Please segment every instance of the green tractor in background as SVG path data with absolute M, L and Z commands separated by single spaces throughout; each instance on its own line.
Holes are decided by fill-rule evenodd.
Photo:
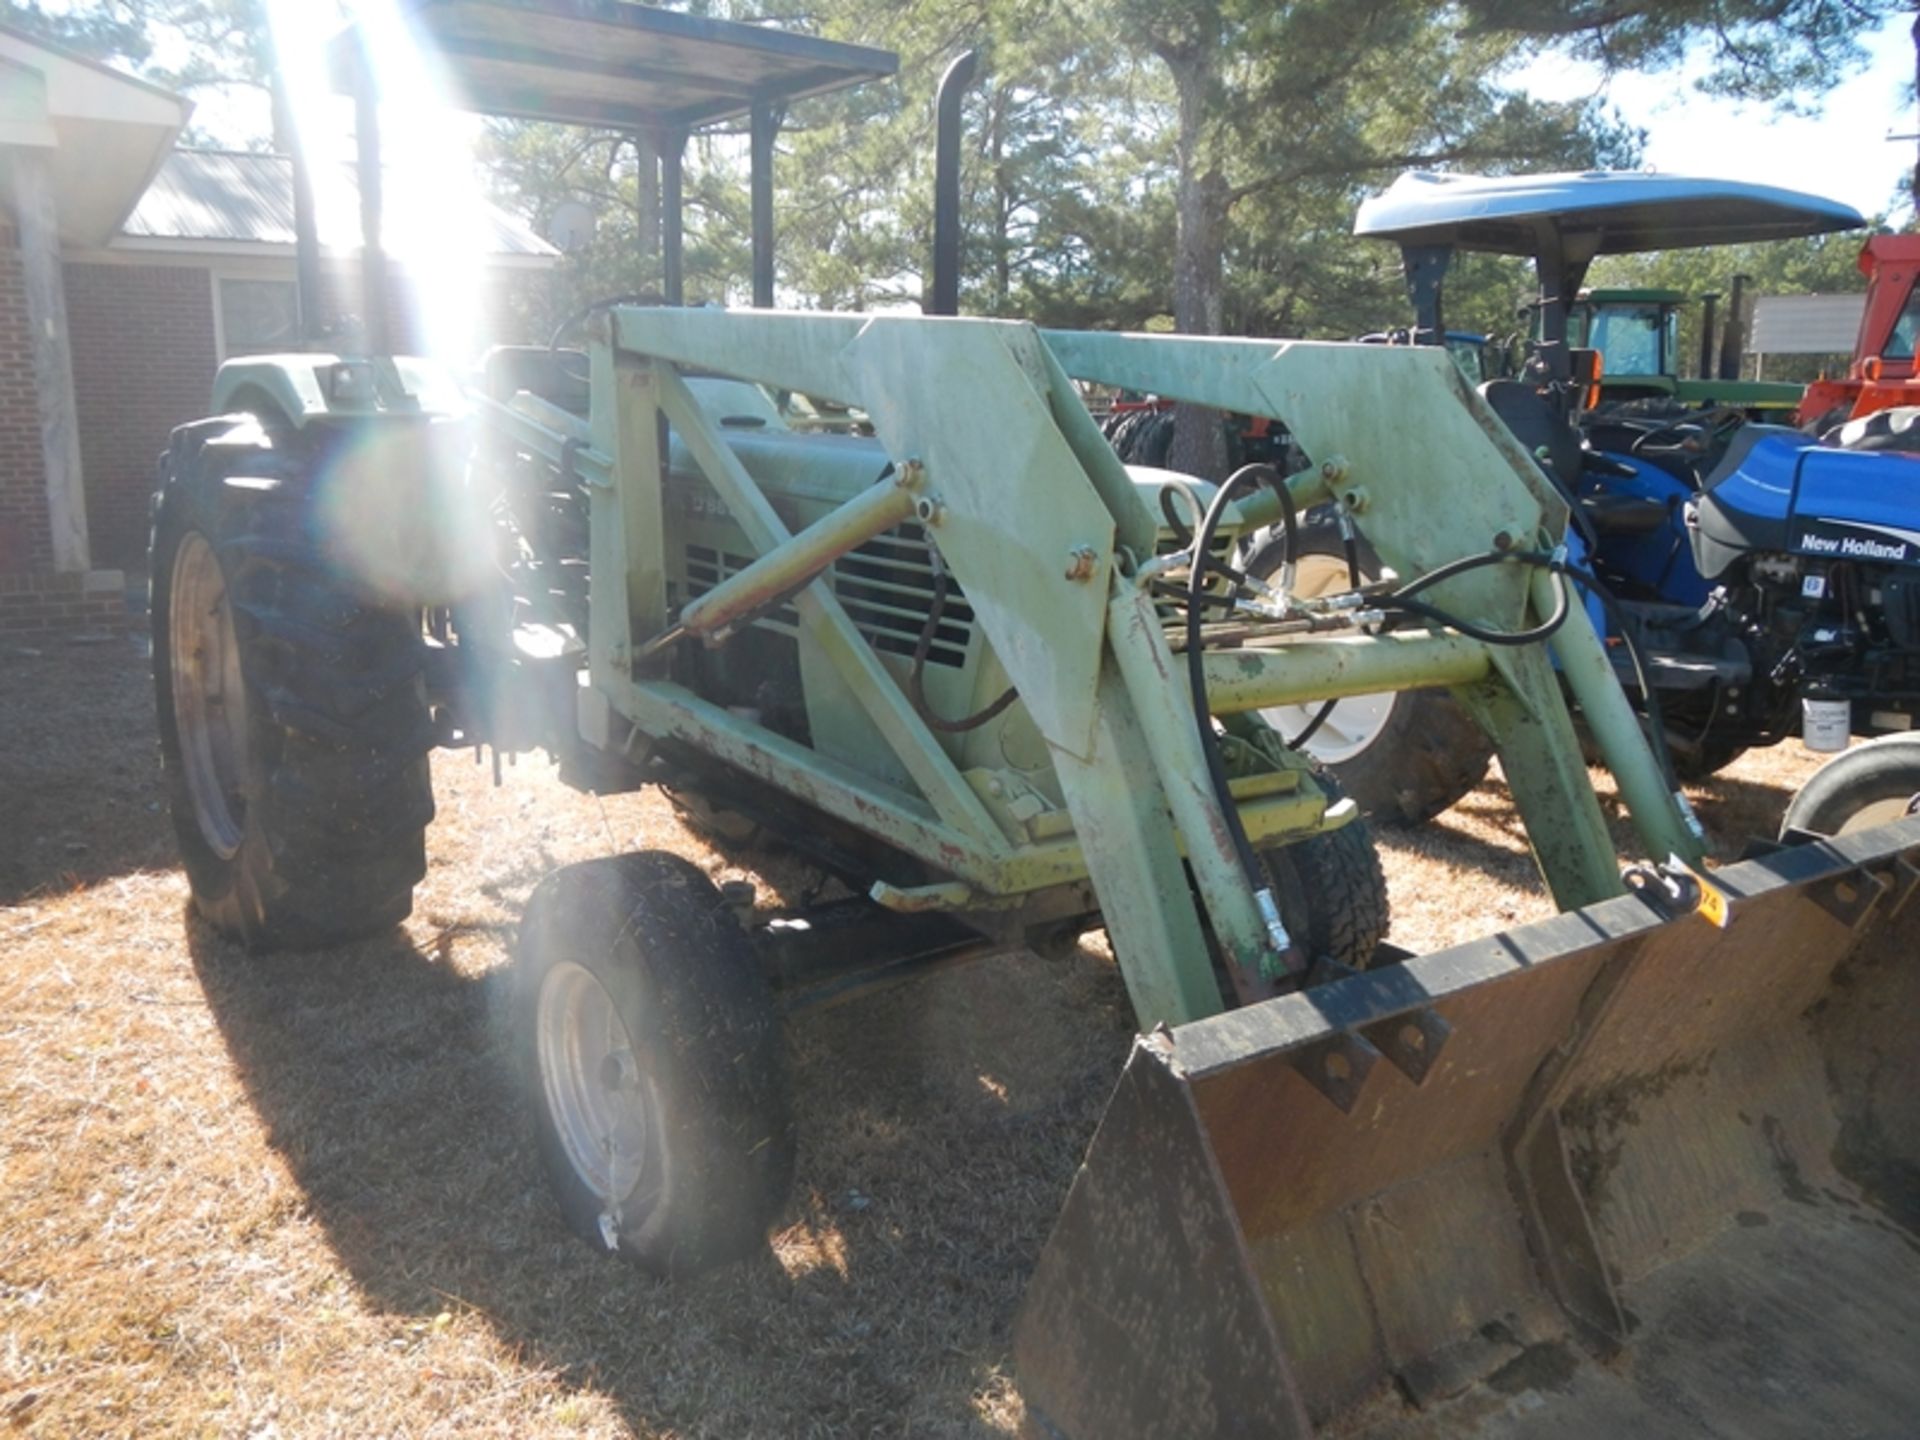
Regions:
M 1603 356 L 1599 398 L 1602 404 L 1668 402 L 1676 411 L 1718 407 L 1742 411 L 1748 419 L 1790 424 L 1806 387 L 1787 382 L 1741 380 L 1738 374 L 1745 330 L 1742 318 L 1743 277 L 1736 277 L 1715 365 L 1714 347 L 1718 294 L 1701 296 L 1700 352 L 1693 376 L 1682 375 L 1679 329 L 1682 312 L 1694 299 L 1678 290 L 1651 288 L 1593 288 L 1580 291 L 1568 315 L 1568 342 L 1573 348 L 1595 350 Z

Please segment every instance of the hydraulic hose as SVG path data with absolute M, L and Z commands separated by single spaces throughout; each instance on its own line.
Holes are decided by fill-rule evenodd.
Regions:
M 1272 890 L 1272 882 L 1251 843 L 1233 797 L 1224 760 L 1213 726 L 1205 675 L 1202 627 L 1206 601 L 1207 558 L 1217 528 L 1235 494 L 1263 480 L 1275 489 L 1281 501 L 1287 539 L 1285 555 L 1290 563 L 1294 553 L 1297 516 L 1284 480 L 1271 465 L 1252 464 L 1235 471 L 1215 493 L 1194 535 L 1194 562 L 1189 570 L 1186 627 L 1186 654 L 1191 697 L 1208 775 L 1233 847 L 1276 949 L 1286 950 L 1290 945 Z
M 1343 509 L 1340 513 L 1340 530 L 1343 556 L 1346 563 L 1349 585 L 1356 592 L 1362 588 L 1356 535 L 1347 513 Z M 1318 733 L 1339 703 L 1337 699 L 1329 699 L 1323 703 L 1298 734 L 1286 742 L 1289 749 L 1298 752 Z M 1283 565 L 1290 560 L 1289 552 L 1296 546 L 1291 495 L 1282 503 L 1287 526 Z
M 1438 622 L 1482 642 L 1497 645 L 1528 644 L 1551 638 L 1571 613 L 1568 580 L 1595 594 L 1625 646 L 1645 705 L 1651 745 L 1668 788 L 1676 792 L 1681 789 L 1667 739 L 1662 710 L 1647 668 L 1637 622 L 1591 571 L 1576 568 L 1557 556 L 1538 552 L 1492 552 L 1454 560 L 1416 579 L 1383 599 L 1382 605 Z M 1521 632 L 1492 632 L 1413 598 L 1419 592 L 1467 571 L 1499 563 L 1519 563 L 1552 571 L 1563 579 L 1556 612 L 1540 625 Z

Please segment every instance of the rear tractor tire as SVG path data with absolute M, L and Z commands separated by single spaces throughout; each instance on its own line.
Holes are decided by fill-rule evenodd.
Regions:
M 1332 774 L 1368 817 L 1387 825 L 1418 826 L 1442 813 L 1477 788 L 1485 776 L 1494 750 L 1484 731 L 1444 688 L 1351 697 L 1338 702 L 1302 748 Z M 1304 599 L 1349 589 L 1349 574 L 1338 530 L 1331 524 L 1302 524 L 1294 591 Z M 1321 707 L 1288 705 L 1259 712 L 1288 741 L 1302 733 Z M 1281 570 L 1285 542 L 1277 537 L 1259 547 L 1247 560 L 1247 572 L 1271 581 Z M 1362 581 L 1378 580 L 1384 571 L 1380 561 L 1362 540 L 1357 554 Z
M 1826 762 L 1795 795 L 1784 816 L 1781 829 L 1782 838 L 1793 832 L 1831 837 L 1854 833 L 1920 814 L 1920 733 L 1883 736 L 1855 747 Z
M 648 1272 L 668 1277 L 689 1275 L 743 1258 L 761 1245 L 791 1186 L 795 1148 L 780 1023 L 769 987 L 734 912 L 700 869 L 668 853 L 644 852 L 571 865 L 543 880 L 528 904 L 516 949 L 517 1028 L 539 1151 L 556 1200 L 570 1228 L 595 1249 L 617 1253 Z
M 1903 453 L 1920 452 L 1920 407 L 1907 406 L 1884 409 L 1841 423 L 1823 435 L 1823 443 L 1850 450 Z
M 251 420 L 235 420 L 225 429 L 178 439 L 163 465 L 151 550 L 152 667 L 163 776 L 195 907 L 215 928 L 253 950 L 324 947 L 387 930 L 410 914 L 414 887 L 425 872 L 424 830 L 434 814 L 428 756 L 434 737 L 424 686 L 424 651 L 417 614 L 367 604 L 333 574 L 312 535 L 313 491 L 295 447 L 274 443 Z

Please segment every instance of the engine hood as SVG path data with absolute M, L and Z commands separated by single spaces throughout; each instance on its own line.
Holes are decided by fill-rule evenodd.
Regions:
M 1741 555 L 1757 551 L 1795 554 L 1819 559 L 1920 566 L 1920 455 L 1842 450 L 1822 446 L 1810 437 L 1789 431 L 1763 434 L 1712 478 L 1694 506 L 1695 548 L 1703 576 L 1718 577 Z

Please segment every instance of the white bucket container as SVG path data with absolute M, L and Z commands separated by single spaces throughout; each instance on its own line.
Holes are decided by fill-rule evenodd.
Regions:
M 1846 750 L 1851 738 L 1851 702 L 1844 699 L 1819 698 L 1803 696 L 1803 742 L 1807 749 L 1821 754 Z

